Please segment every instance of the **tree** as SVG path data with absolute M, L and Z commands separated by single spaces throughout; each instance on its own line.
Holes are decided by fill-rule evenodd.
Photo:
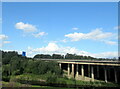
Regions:
M 18 56 L 18 53 L 14 51 L 4 52 L 2 50 L 2 64 L 9 64 L 9 62 L 10 62 L 12 57 L 17 56 Z
M 11 70 L 10 68 L 12 74 L 17 74 L 14 72 L 18 71 L 20 72 L 20 71 L 21 60 L 22 59 L 17 56 L 15 56 L 11 58 L 10 66 Z M 21 74 L 22 73 L 20 73 L 20 74 Z
M 10 74 L 11 76 L 10 71 L 10 64 L 6 64 L 8 65 L 3 65 L 2 68 L 2 80 L 5 81 L 9 81 L 10 79 Z
M 52 59 L 63 59 L 65 57 L 63 55 L 57 54 L 53 54 L 52 57 Z
M 51 55 L 45 54 L 38 54 L 33 57 L 35 58 L 45 59 L 43 58 L 47 59 L 50 59 L 51 57 Z

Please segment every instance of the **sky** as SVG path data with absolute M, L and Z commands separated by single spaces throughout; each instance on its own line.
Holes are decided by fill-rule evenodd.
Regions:
M 2 2 L 119 2 L 119 0 L 2 0 Z
M 96 57 L 103 57 L 107 58 L 108 57 L 112 58 L 113 57 L 117 57 L 118 53 L 118 3 L 116 2 L 10 2 L 3 2 L 2 5 L 2 34 L 0 34 L 0 40 L 2 40 L 1 49 L 6 51 L 11 50 L 15 50 L 21 53 L 24 51 L 26 52 L 28 57 L 32 57 L 37 54 L 53 54 L 53 53 L 66 55 L 64 54 L 69 53 L 70 53 L 74 54 L 91 56 Z

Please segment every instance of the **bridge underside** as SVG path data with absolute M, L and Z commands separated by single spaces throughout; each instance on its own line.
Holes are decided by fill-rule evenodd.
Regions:
M 120 66 L 103 65 L 99 65 L 83 64 L 78 64 L 70 63 L 66 63 L 62 62 L 64 63 L 59 63 L 62 70 L 66 71 L 67 73 L 67 75 L 66 76 L 74 78 L 78 80 L 91 81 L 96 81 L 101 80 L 107 82 L 111 82 L 120 83 L 120 75 L 119 77 L 120 73 Z

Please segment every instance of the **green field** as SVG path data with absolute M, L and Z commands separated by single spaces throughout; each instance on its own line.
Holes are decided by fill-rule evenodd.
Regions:
M 28 74 L 24 74 L 15 76 L 11 76 L 10 82 L 4 82 L 3 80 L 2 84 L 3 82 L 3 87 L 42 87 L 46 88 L 47 87 L 47 89 L 52 87 L 44 86 L 41 86 L 41 83 L 39 85 L 39 82 L 41 82 L 47 84 L 53 83 L 54 84 L 59 84 L 57 85 L 61 84 L 65 84 L 66 86 L 73 85 L 87 87 L 92 87 L 90 86 L 95 87 L 120 87 L 120 85 L 118 84 L 112 83 L 108 82 L 110 83 L 100 82 L 102 81 L 96 82 L 90 82 L 92 81 L 88 82 L 82 81 L 73 79 L 69 79 L 66 77 L 56 77 L 56 79 L 53 78 L 52 80 L 52 77 L 55 77 L 50 73 L 42 75 Z M 26 81 L 24 84 L 20 83 L 22 81 Z M 50 76 L 51 80 L 49 81 L 47 80 Z M 31 84 L 30 84 L 27 82 L 32 81 L 30 82 L 34 84 Z M 35 83 L 37 84 L 35 86 L 34 82 Z

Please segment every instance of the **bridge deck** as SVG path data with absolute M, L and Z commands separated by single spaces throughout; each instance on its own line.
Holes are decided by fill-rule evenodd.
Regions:
M 75 64 L 81 64 L 94 65 L 100 65 L 113 66 L 119 66 L 120 68 L 120 61 L 113 61 L 101 60 L 102 61 L 98 60 L 77 60 L 73 59 L 75 60 L 67 59 L 36 59 L 38 60 L 51 61 L 56 61 L 60 63 L 64 63 Z

